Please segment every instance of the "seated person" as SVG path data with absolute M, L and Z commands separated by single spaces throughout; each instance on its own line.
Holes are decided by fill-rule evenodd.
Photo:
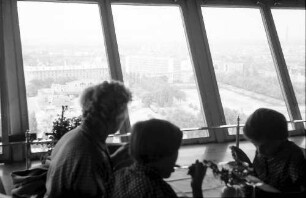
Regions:
M 0 195 L 4 194 L 6 194 L 5 189 L 3 185 L 1 177 L 0 178 L 0 193 L 3 193 L 1 194 Z M 1 197 L 2 196 L 0 196 L 0 197 Z
M 126 198 L 130 197 L 145 198 L 165 198 L 178 197 L 170 186 L 162 178 L 168 178 L 174 170 L 175 163 L 178 156 L 178 150 L 181 144 L 182 138 L 182 133 L 178 127 L 167 121 L 155 119 L 151 119 L 151 120 L 139 122 L 133 126 L 130 141 L 130 154 L 135 161 L 135 163 L 129 167 L 119 170 L 115 172 L 114 198 Z M 202 197 L 202 182 L 206 172 L 206 166 L 205 166 L 197 161 L 189 168 L 189 173 L 192 177 L 191 185 L 195 197 Z
M 263 184 L 259 188 L 265 191 L 287 193 L 292 193 L 305 192 L 306 184 L 305 185 L 306 175 L 306 164 L 302 149 L 292 142 L 288 140 L 288 131 L 286 119 L 282 114 L 272 109 L 260 108 L 255 111 L 247 120 L 243 130 L 245 137 L 253 143 L 256 148 L 256 152 L 253 164 L 255 175 L 255 177 L 246 178 L 253 182 Z
M 121 152 L 117 151 L 115 156 L 110 156 L 105 142 L 108 135 L 118 131 L 127 117 L 127 105 L 131 98 L 131 93 L 122 83 L 114 81 L 110 83 L 106 81 L 102 83 L 88 88 L 83 93 L 81 98 L 82 114 L 82 122 L 80 126 L 65 134 L 57 143 L 51 154 L 51 160 L 47 175 L 46 188 L 46 197 L 110 197 L 112 189 L 113 167 L 120 160 L 120 156 L 124 157 L 124 148 L 119 148 Z M 128 146 L 125 150 L 128 157 Z

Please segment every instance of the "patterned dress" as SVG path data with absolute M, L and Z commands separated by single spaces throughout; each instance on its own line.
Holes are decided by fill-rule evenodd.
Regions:
M 264 182 L 276 188 L 282 192 L 296 192 L 301 191 L 300 187 L 302 186 L 306 187 L 305 181 L 306 179 L 306 164 L 304 155 L 302 149 L 291 141 L 287 141 L 282 144 L 280 149 L 275 155 L 271 156 L 263 156 L 256 152 L 253 164 L 255 172 L 258 178 Z
M 166 183 L 153 168 L 136 163 L 127 168 L 124 168 L 116 172 L 115 173 L 115 180 L 113 198 L 177 198 L 177 196 L 169 184 Z

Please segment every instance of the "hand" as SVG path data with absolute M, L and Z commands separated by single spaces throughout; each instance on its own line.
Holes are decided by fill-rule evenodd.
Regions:
M 196 162 L 189 167 L 188 175 L 191 175 L 192 179 L 191 184 L 192 187 L 196 187 L 200 188 L 202 187 L 202 183 L 204 178 L 206 174 L 207 168 L 208 167 L 203 164 L 204 163 L 200 163 L 197 159 Z
M 126 144 L 120 147 L 111 155 L 111 159 L 114 166 L 115 166 L 119 163 L 125 160 L 126 160 L 130 159 L 129 150 L 129 143 Z
M 247 175 L 249 176 L 245 177 L 246 180 L 249 184 L 259 188 L 264 191 L 269 192 L 276 193 L 280 193 L 280 191 L 272 186 L 267 184 L 266 184 L 262 181 L 256 177 L 251 175 Z
M 252 166 L 252 164 L 250 160 L 246 154 L 239 148 L 235 146 L 232 146 L 230 147 L 232 156 L 236 162 L 246 163 L 249 165 L 247 166 Z
M 245 177 L 245 179 L 248 183 L 248 184 L 256 186 L 259 186 L 263 184 L 265 182 L 262 181 L 258 178 L 254 176 L 250 175 L 249 175 Z

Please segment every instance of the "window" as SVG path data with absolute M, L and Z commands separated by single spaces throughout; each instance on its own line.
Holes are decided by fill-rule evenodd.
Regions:
M 119 78 L 123 72 L 123 81 L 133 91 L 134 100 L 129 106 L 131 125 L 140 120 L 152 118 L 166 119 L 183 128 L 207 127 L 206 120 L 213 126 L 224 123 L 220 110 L 224 109 L 227 124 L 236 124 L 238 114 L 242 125 L 248 116 L 256 109 L 262 107 L 272 108 L 283 113 L 288 118 L 287 108 L 291 108 L 294 115 L 296 109 L 290 105 L 286 106 L 281 91 L 268 43 L 258 4 L 250 0 L 242 3 L 253 8 L 242 7 L 241 0 L 225 1 L 206 1 L 198 4 L 188 0 L 176 1 L 148 1 L 144 0 L 134 1 L 120 1 L 116 0 L 106 1 L 65 1 L 61 0 L 47 1 L 6 0 L 1 5 L 0 30 L 0 47 L 5 58 L 0 68 L 5 70 L 0 75 L 6 75 L 3 79 L 10 105 L 5 110 L 6 104 L 2 104 L 2 125 L 2 137 L 0 141 L 5 142 L 22 140 L 29 119 L 31 132 L 37 133 L 37 138 L 45 138 L 45 133 L 51 131 L 53 121 L 61 112 L 61 105 L 68 105 L 69 109 L 64 115 L 69 117 L 81 114 L 78 100 L 80 93 L 85 87 L 110 79 L 101 24 L 107 28 L 104 32 L 109 39 L 105 40 L 110 53 L 110 62 L 114 62 L 116 67 L 112 72 L 114 77 Z M 302 117 L 306 120 L 305 99 L 305 3 L 275 2 L 261 1 L 268 8 L 272 5 L 272 12 L 293 87 L 296 96 Z M 219 142 L 231 140 L 235 137 L 222 133 L 216 133 L 211 136 L 205 131 L 189 131 L 194 129 L 184 131 L 184 143 L 205 142 Z M 197 10 L 201 4 L 204 24 L 210 46 L 206 46 L 206 38 L 201 38 L 201 24 L 194 25 L 194 22 L 201 23 Z M 17 159 L 19 157 L 5 147 L 3 152 L 7 158 Z M 114 37 L 117 38 L 119 53 L 122 68 L 118 68 L 118 55 Z M 217 94 L 212 90 L 217 83 L 220 92 L 222 108 Z M 204 75 L 198 75 L 199 83 L 196 79 L 194 67 Z M 103 12 L 111 7 L 113 14 L 113 22 L 109 12 Z M 28 116 L 24 116 L 26 100 L 28 105 Z M 204 117 L 202 106 L 207 107 L 207 118 Z M 212 57 L 214 71 L 211 70 L 210 53 Z M 25 87 L 21 76 L 23 70 L 25 75 Z M 22 55 L 20 49 L 20 40 L 19 33 L 21 33 Z M 289 9 L 290 6 L 298 7 L 302 10 Z M 192 49 L 192 61 L 188 46 Z M 115 32 L 111 29 L 114 21 Z M 205 89 L 214 93 L 204 93 Z M 9 123 L 3 122 L 7 116 Z M 214 77 L 209 74 L 216 74 L 216 83 Z M 189 138 L 202 138 L 195 141 Z M 185 30 L 189 33 L 186 40 Z M 204 89 L 200 93 L 198 86 Z M 194 42 L 187 43 L 188 38 Z M 17 148 L 22 152 L 23 147 Z M 200 100 L 199 93 L 203 94 Z M 26 99 L 24 92 L 26 86 Z M 201 100 L 208 97 L 207 101 Z M 23 62 L 19 61 L 23 57 Z
M 37 133 L 37 138 L 44 138 L 46 132 L 51 132 L 52 124 L 53 120 L 61 113 L 61 107 L 68 105 L 68 110 L 65 115 L 67 117 L 81 115 L 79 100 L 80 93 L 87 87 L 110 79 L 108 66 L 104 47 L 104 43 L 98 5 L 94 4 L 61 3 L 33 2 L 18 2 L 18 9 L 23 55 L 29 118 L 30 131 Z
M 206 126 L 205 120 L 199 100 L 198 90 L 194 73 L 193 66 L 191 62 L 183 27 L 180 11 L 179 7 L 161 6 L 142 6 L 112 5 L 115 26 L 119 49 L 124 81 L 131 89 L 133 93 L 133 101 L 129 107 L 130 118 L 131 124 L 144 119 L 155 118 L 165 119 L 170 121 L 182 128 L 197 127 Z M 207 136 L 206 132 L 189 132 L 184 135 L 184 138 L 194 138 Z
M 289 73 L 298 103 L 303 119 L 305 120 L 306 113 L 305 106 L 305 71 L 305 10 L 291 10 L 277 9 L 273 9 L 272 12 L 278 34 L 286 62 Z
M 211 8 L 203 7 L 202 11 L 209 42 L 218 85 L 225 114 L 227 124 L 235 124 L 239 114 L 241 120 L 241 124 L 245 122 L 247 117 L 258 108 L 264 107 L 274 109 L 284 114 L 289 121 L 287 109 L 282 95 L 276 72 L 268 44 L 259 9 L 239 8 Z

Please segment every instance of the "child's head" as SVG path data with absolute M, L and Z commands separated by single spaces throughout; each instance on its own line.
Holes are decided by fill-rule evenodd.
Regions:
M 137 122 L 132 128 L 132 132 L 130 142 L 130 151 L 131 155 L 136 161 L 145 165 L 151 166 L 159 169 L 161 176 L 165 178 L 170 176 L 171 172 L 173 172 L 178 153 L 178 150 L 181 144 L 182 137 L 182 133 L 178 127 L 167 121 L 163 120 L 155 119 L 150 119 L 152 120 Z
M 244 135 L 257 146 L 263 145 L 264 144 L 267 146 L 268 143 L 272 143 L 269 145 L 271 145 L 275 142 L 281 142 L 287 140 L 288 136 L 288 128 L 286 119 L 283 114 L 280 113 L 274 110 L 265 108 L 258 108 L 254 113 L 250 115 L 246 122 L 245 126 L 243 129 Z

